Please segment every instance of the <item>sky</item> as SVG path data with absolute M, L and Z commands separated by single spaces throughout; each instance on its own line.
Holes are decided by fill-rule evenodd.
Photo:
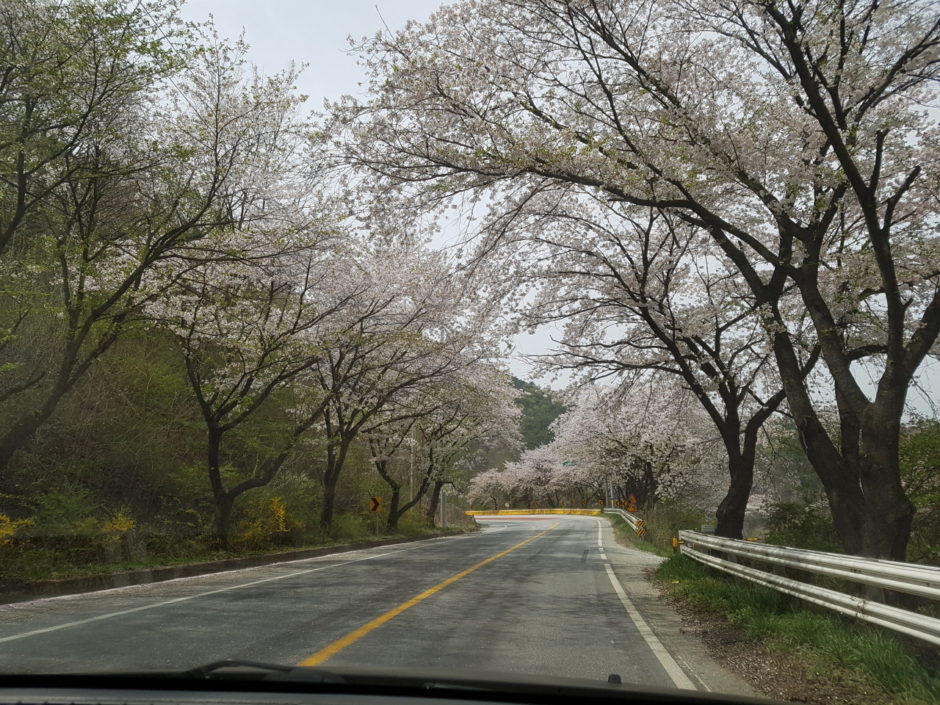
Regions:
M 298 84 L 300 92 L 310 96 L 307 105 L 312 109 L 320 109 L 324 98 L 336 98 L 344 94 L 361 95 L 364 78 L 353 56 L 349 55 L 347 37 L 360 38 L 373 35 L 386 25 L 393 30 L 399 29 L 410 19 L 425 20 L 441 4 L 442 0 L 188 0 L 181 13 L 186 20 L 205 21 L 211 14 L 220 35 L 236 39 L 243 31 L 246 42 L 250 45 L 249 59 L 266 73 L 274 73 L 288 66 L 291 61 L 308 64 Z
M 348 36 L 357 39 L 373 35 L 386 27 L 394 31 L 403 27 L 409 19 L 425 20 L 446 0 L 188 0 L 182 9 L 183 19 L 202 23 L 211 17 L 220 35 L 233 40 L 241 35 L 249 46 L 248 59 L 266 74 L 273 74 L 289 66 L 292 61 L 306 66 L 297 83 L 298 92 L 308 96 L 306 108 L 321 111 L 325 99 L 336 99 L 345 94 L 364 96 L 365 76 L 349 49 Z M 529 367 L 523 358 L 524 354 L 547 353 L 551 345 L 551 331 L 541 330 L 532 335 L 520 334 L 513 339 L 516 351 L 509 363 L 512 374 L 528 379 L 534 379 Z M 547 378 L 533 380 L 548 386 L 563 386 L 562 382 L 553 383 Z

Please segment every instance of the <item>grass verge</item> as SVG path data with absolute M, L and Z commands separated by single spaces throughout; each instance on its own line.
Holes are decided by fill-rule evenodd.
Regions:
M 26 589 L 31 586 L 75 579 L 95 578 L 125 572 L 192 565 L 224 560 L 270 556 L 274 561 L 280 556 L 303 550 L 337 548 L 369 540 L 389 541 L 419 538 L 424 535 L 459 534 L 476 529 L 472 526 L 442 528 L 413 528 L 395 533 L 327 539 L 323 541 L 263 548 L 222 550 L 199 545 L 195 542 L 172 553 L 155 552 L 138 560 L 116 560 L 108 561 L 82 560 L 81 554 L 71 556 L 69 551 L 26 550 L 15 556 L 8 556 L 0 573 L 0 591 Z
M 721 575 L 678 553 L 664 561 L 656 572 L 656 577 L 667 591 L 677 599 L 723 617 L 750 637 L 774 651 L 792 654 L 796 651 L 814 669 L 839 670 L 863 685 L 876 684 L 886 697 L 882 700 L 872 700 L 870 691 L 864 701 L 911 705 L 918 703 L 940 703 L 940 660 L 936 651 L 919 645 L 884 630 L 815 609 L 796 599 L 769 589 Z
M 609 514 L 603 515 L 611 521 L 616 540 L 623 545 L 633 548 L 651 553 L 663 557 L 669 557 L 673 555 L 674 551 L 657 546 L 636 535 L 634 531 L 624 519 L 617 515 Z

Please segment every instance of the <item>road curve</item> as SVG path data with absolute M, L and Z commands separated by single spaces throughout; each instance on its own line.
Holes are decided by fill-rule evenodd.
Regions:
M 581 516 L 531 516 L 523 517 L 478 517 L 481 532 L 152 584 L 0 606 L 0 673 L 179 670 L 227 657 L 293 664 L 449 670 L 466 674 L 478 671 L 604 679 L 614 672 L 626 683 L 750 694 L 748 687 L 713 663 L 698 644 L 681 634 L 678 617 L 656 597 L 642 573 L 661 559 L 615 544 L 607 519 Z

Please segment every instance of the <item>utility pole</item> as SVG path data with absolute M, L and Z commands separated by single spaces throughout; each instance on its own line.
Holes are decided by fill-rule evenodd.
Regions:
M 409 478 L 409 501 L 414 498 L 413 480 L 414 462 L 414 450 L 416 441 L 415 440 L 414 427 L 412 426 L 410 433 L 411 436 L 409 445 L 410 449 Z

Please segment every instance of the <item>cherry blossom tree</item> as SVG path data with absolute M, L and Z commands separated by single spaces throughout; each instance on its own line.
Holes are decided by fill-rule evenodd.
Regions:
M 313 242 L 303 250 L 255 261 L 207 264 L 181 278 L 166 305 L 150 308 L 163 314 L 160 323 L 174 333 L 181 350 L 188 380 L 206 427 L 206 469 L 217 511 L 216 532 L 223 545 L 228 545 L 234 502 L 245 492 L 269 484 L 289 458 L 300 440 L 321 418 L 328 400 L 306 394 L 295 398 L 290 387 L 304 378 L 323 356 L 323 344 L 338 332 L 334 322 L 356 292 L 336 291 L 328 285 L 337 267 L 321 250 L 337 248 L 330 237 L 323 242 Z M 268 441 L 261 452 L 251 454 L 245 447 L 227 448 L 226 439 L 277 400 L 282 404 L 294 397 L 286 430 Z M 235 475 L 234 484 L 226 488 L 225 476 Z
M 460 492 L 464 492 L 468 484 L 467 477 L 476 462 L 494 446 L 511 449 L 521 448 L 522 440 L 519 430 L 520 410 L 516 403 L 517 392 L 506 375 L 490 365 L 475 365 L 460 376 L 461 380 L 447 390 L 449 403 L 437 417 L 419 420 L 419 425 L 428 475 L 433 481 L 426 516 L 429 524 L 433 525 L 444 487 L 451 484 Z
M 481 246 L 490 261 L 513 263 L 509 278 L 514 286 L 537 286 L 537 295 L 528 298 L 520 316 L 527 326 L 559 321 L 565 327 L 557 355 L 542 356 L 543 365 L 577 371 L 589 380 L 648 371 L 677 377 L 691 391 L 716 428 L 726 447 L 729 483 L 725 497 L 718 506 L 716 534 L 740 538 L 753 478 L 755 450 L 761 427 L 784 399 L 784 392 L 774 370 L 770 348 L 756 312 L 755 304 L 722 254 L 698 228 L 654 209 L 637 209 L 595 198 L 592 194 L 546 185 L 509 213 L 503 213 L 487 227 L 487 236 Z M 817 359 L 818 348 L 805 353 L 803 367 L 807 374 Z M 485 269 L 488 277 L 500 277 L 499 265 Z
M 631 494 L 636 496 L 641 507 L 651 507 L 662 498 L 680 498 L 704 508 L 711 508 L 726 496 L 727 487 L 722 479 L 721 466 L 727 466 L 725 445 L 711 418 L 691 392 L 673 376 L 653 376 L 635 380 L 620 387 L 597 388 L 590 386 L 583 388 L 572 403 L 573 410 L 558 419 L 554 428 L 556 453 L 570 461 L 562 468 L 582 483 L 586 481 L 603 496 L 609 483 L 615 491 L 609 500 L 624 500 Z
M 907 389 L 940 332 L 940 300 L 933 229 L 937 202 L 937 132 L 925 107 L 936 107 L 940 20 L 930 2 L 902 1 L 875 4 L 706 2 L 636 0 L 575 3 L 560 0 L 462 2 L 440 9 L 428 25 L 412 24 L 394 36 L 380 35 L 362 47 L 374 94 L 367 104 L 341 103 L 334 113 L 351 127 L 342 158 L 375 174 L 377 194 L 403 193 L 411 204 L 434 208 L 468 197 L 494 208 L 517 203 L 545 183 L 581 185 L 612 201 L 665 210 L 702 230 L 732 263 L 758 307 L 790 409 L 808 457 L 825 487 L 833 517 L 846 551 L 903 559 L 913 514 L 898 472 L 898 437 Z M 808 313 L 839 413 L 838 434 L 823 426 L 800 359 L 802 328 L 794 330 L 779 301 L 792 286 Z M 880 370 L 874 393 L 867 395 L 852 367 L 861 361 Z
M 364 286 L 364 292 L 356 297 L 345 313 L 355 321 L 340 335 L 333 336 L 325 347 L 323 356 L 311 370 L 314 382 L 327 401 L 323 414 L 323 426 L 327 441 L 321 528 L 327 532 L 332 525 L 337 485 L 353 442 L 361 434 L 422 416 L 422 404 L 414 401 L 474 361 L 483 359 L 481 337 L 488 329 L 481 315 L 466 307 L 462 295 L 463 290 L 454 277 L 446 257 L 409 238 L 374 237 L 357 261 L 348 261 L 349 276 Z
M 437 496 L 446 482 L 454 479 L 448 476 L 457 462 L 468 458 L 487 444 L 500 442 L 513 446 L 519 446 L 518 433 L 514 433 L 520 412 L 514 402 L 515 391 L 506 375 L 487 364 L 475 362 L 456 371 L 405 404 L 414 410 L 415 416 L 396 424 L 380 424 L 368 433 L 373 466 L 392 491 L 388 507 L 387 531 L 395 531 L 402 515 L 418 505 L 431 490 L 431 500 L 427 514 L 432 521 L 437 505 Z M 417 486 L 407 501 L 401 502 L 402 482 L 394 473 L 391 460 L 395 451 L 408 441 L 414 445 L 409 449 L 413 459 L 418 458 Z
M 497 510 L 502 508 L 503 486 L 501 480 L 501 470 L 496 468 L 490 468 L 476 474 L 470 480 L 467 492 L 467 497 L 472 507 Z M 493 506 L 487 506 L 490 502 Z
M 524 453 L 518 462 L 508 463 L 503 471 L 491 470 L 474 477 L 469 495 L 475 502 L 518 503 L 527 506 L 577 504 L 587 507 L 596 501 L 625 499 L 633 493 L 647 509 L 663 498 L 680 498 L 704 508 L 714 507 L 724 493 L 720 467 L 726 464 L 723 444 L 710 420 L 691 393 L 671 377 L 642 381 L 621 388 L 582 386 L 569 401 L 569 410 L 553 423 L 554 441 Z

